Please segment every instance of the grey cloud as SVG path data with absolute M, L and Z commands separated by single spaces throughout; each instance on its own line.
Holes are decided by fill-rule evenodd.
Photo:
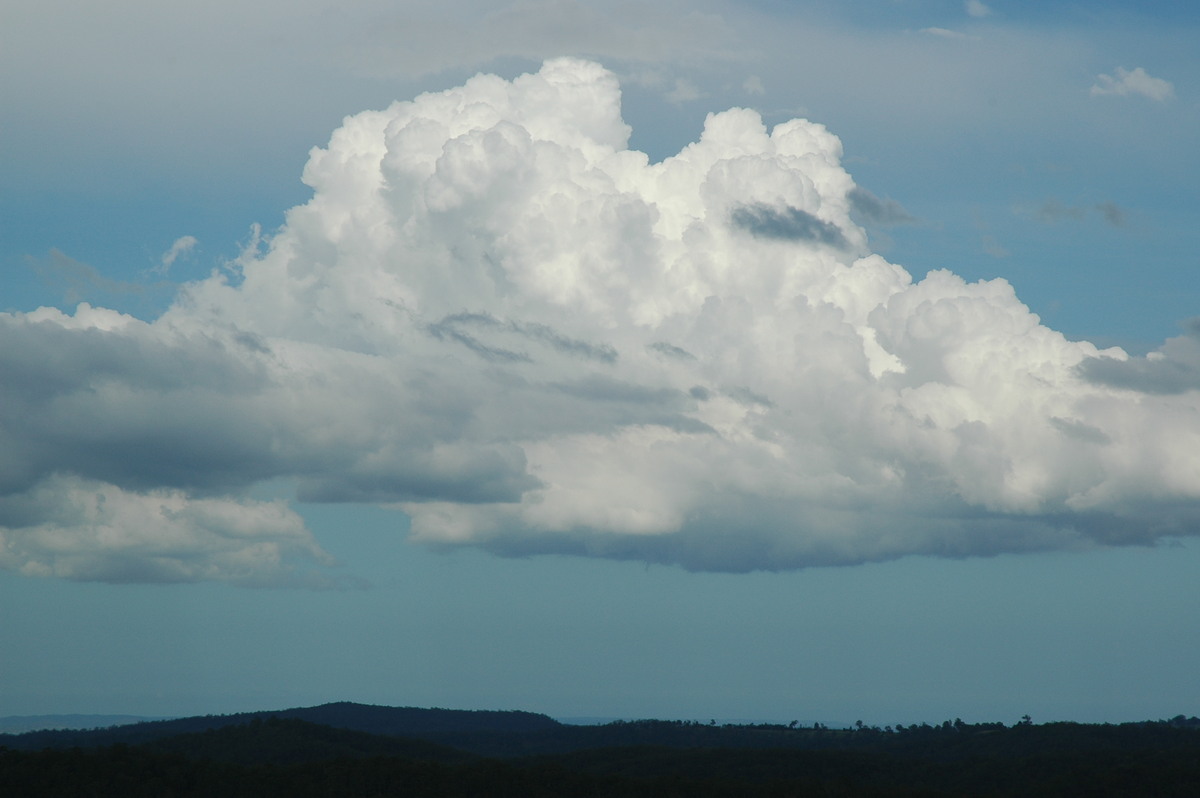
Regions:
M 648 351 L 649 350 L 677 360 L 696 360 L 695 356 L 686 350 L 674 345 L 664 342 L 656 342 L 647 346 Z
M 1124 226 L 1125 222 L 1125 211 L 1112 201 L 1096 204 L 1095 209 L 1100 212 L 1106 222 L 1112 226 L 1119 227 Z
M 535 536 L 520 528 L 504 528 L 503 533 L 474 545 L 499 556 L 518 557 L 550 553 L 679 566 L 688 571 L 728 573 L 777 572 L 816 567 L 847 567 L 869 562 L 885 562 L 916 554 L 956 559 L 1093 547 L 1094 536 L 1103 536 L 1110 545 L 1143 545 L 1154 539 L 1130 520 L 1095 519 L 1097 524 L 1083 528 L 1078 517 L 1043 516 L 1025 519 L 983 512 L 959 505 L 915 524 L 910 517 L 862 508 L 827 509 L 797 508 L 793 502 L 762 497 L 720 495 L 675 532 L 659 535 L 616 535 L 593 529 L 575 529 L 570 536 Z M 812 535 L 814 530 L 832 525 L 856 530 L 854 535 Z M 966 525 L 973 531 L 970 537 L 955 533 Z
M 1161 349 L 1142 357 L 1132 357 L 1122 361 L 1108 356 L 1085 359 L 1078 367 L 1080 374 L 1091 382 L 1150 394 L 1167 395 L 1178 394 L 1200 389 L 1200 317 L 1185 323 L 1186 334 L 1167 341 Z
M 725 395 L 744 405 L 752 406 L 773 407 L 774 403 L 767 397 L 753 391 L 747 387 L 742 386 L 729 388 L 725 391 Z
M 662 406 L 680 406 L 683 394 L 673 389 L 649 388 L 637 384 L 597 375 L 592 375 L 570 383 L 552 383 L 553 388 L 571 396 L 596 401 L 619 402 L 638 404 L 650 404 Z
M 1050 417 L 1050 424 L 1067 436 L 1080 441 L 1104 445 L 1111 443 L 1111 439 L 1108 435 L 1098 428 L 1080 421 L 1066 419 L 1058 417 Z
M 1055 223 L 1065 219 L 1072 220 L 1081 220 L 1085 217 L 1086 208 L 1067 206 L 1054 199 L 1048 199 L 1036 212 L 1036 217 L 1041 221 L 1048 223 Z
M 26 487 L 69 464 L 71 471 L 135 489 L 166 485 L 204 491 L 239 484 L 271 473 L 270 427 L 253 423 L 240 409 L 269 386 L 264 366 L 252 357 L 245 357 L 244 337 L 225 340 L 206 334 L 167 336 L 165 340 L 139 322 L 124 330 L 69 329 L 51 321 L 30 322 L 0 315 L 0 419 L 8 444 L 0 454 L 0 493 Z
M 541 482 L 527 473 L 525 456 L 520 448 L 510 444 L 453 451 L 406 451 L 382 463 L 360 464 L 343 473 L 324 474 L 303 481 L 296 492 L 300 501 L 326 503 L 395 503 L 409 501 L 447 501 L 467 504 L 517 502 L 526 491 L 539 487 Z
M 1090 209 L 1101 215 L 1104 222 L 1113 227 L 1123 227 L 1126 220 L 1126 212 L 1114 202 L 1108 201 L 1090 206 L 1069 206 L 1062 203 L 1058 199 L 1050 198 L 1033 212 L 1033 216 L 1041 222 L 1049 224 L 1056 224 L 1063 221 L 1083 221 L 1087 216 Z
M 276 478 L 297 478 L 302 498 L 325 501 L 513 502 L 540 483 L 526 472 L 523 452 L 514 445 L 444 446 L 438 439 L 450 435 L 462 442 L 477 394 L 436 375 L 410 369 L 399 386 L 386 372 L 373 373 L 374 357 L 352 364 L 353 353 L 339 353 L 323 368 L 307 360 L 290 363 L 261 334 L 234 329 L 184 333 L 165 323 L 150 325 L 82 305 L 74 319 L 49 310 L 31 316 L 0 314 L 0 567 L 59 578 L 116 582 L 176 582 L 215 580 L 250 585 L 331 586 L 338 581 L 322 571 L 330 562 L 293 512 L 238 498 L 252 484 Z M 396 415 L 397 387 L 422 392 Z
M 731 214 L 731 224 L 757 237 L 796 241 L 809 241 L 844 249 L 848 245 L 844 234 L 836 224 L 824 221 L 804 210 L 791 207 L 777 209 L 765 204 L 749 204 L 735 208 Z
M 1077 534 L 1081 542 L 1095 546 L 1151 546 L 1181 537 L 1194 536 L 1200 527 L 1200 509 L 1193 502 L 1173 506 L 1160 504 L 1141 498 L 1134 498 L 1115 512 L 1094 512 L 1062 513 L 1048 516 L 1046 520 L 1060 528 L 1070 530 Z
M 618 354 L 614 348 L 606 344 L 593 344 L 563 335 L 546 325 L 535 323 L 522 323 L 510 322 L 508 327 L 515 332 L 545 343 L 561 353 L 610 364 L 617 360 Z
M 856 186 L 849 192 L 847 196 L 851 203 L 852 210 L 868 222 L 883 226 L 894 226 L 914 223 L 919 221 L 913 216 L 899 203 L 891 199 L 882 199 L 862 187 Z
M 533 358 L 526 352 L 490 344 L 469 333 L 467 329 L 489 330 L 495 333 L 511 333 L 528 341 L 545 345 L 561 354 L 606 363 L 614 363 L 618 357 L 617 350 L 606 344 L 593 344 L 564 335 L 545 324 L 530 322 L 504 321 L 486 313 L 460 313 L 447 316 L 435 324 L 428 326 L 429 333 L 440 340 L 453 340 L 467 347 L 485 359 L 498 362 L 532 362 Z
M 996 258 L 1006 258 L 1011 254 L 1009 250 L 1001 244 L 995 236 L 991 234 L 985 233 L 981 236 L 981 249 L 987 254 Z
M 35 396 L 72 390 L 94 389 L 99 384 L 118 380 L 148 390 L 166 391 L 201 385 L 228 395 L 252 392 L 267 383 L 262 363 L 238 357 L 239 350 L 250 349 L 262 354 L 266 348 L 260 337 L 246 333 L 236 333 L 231 340 L 203 333 L 161 337 L 139 321 L 129 329 L 108 330 L 99 328 L 69 329 L 53 321 L 30 321 L 0 314 L 0 370 L 5 374 L 4 389 Z
M 712 426 L 684 414 L 688 404 L 687 394 L 671 388 L 652 388 L 599 375 L 591 375 L 568 383 L 552 383 L 549 387 L 554 391 L 573 398 L 600 404 L 591 416 L 594 423 L 599 420 L 598 429 L 609 430 L 632 424 L 656 425 L 684 433 L 703 434 L 713 433 Z
M 480 324 L 484 326 L 499 327 L 499 322 L 491 317 L 478 314 L 459 314 L 455 316 L 450 316 L 427 328 L 430 334 L 440 340 L 451 340 L 461 344 L 484 359 L 495 362 L 532 362 L 532 358 L 526 353 L 488 345 L 463 330 L 464 322 Z

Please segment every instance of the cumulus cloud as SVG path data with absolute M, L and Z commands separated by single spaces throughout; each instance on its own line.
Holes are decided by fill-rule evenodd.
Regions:
M 1141 66 L 1130 71 L 1118 66 L 1112 75 L 1101 74 L 1097 76 L 1097 81 L 1090 89 L 1091 96 L 1114 95 L 1119 96 L 1140 95 L 1159 102 L 1170 99 L 1174 94 L 1174 87 L 1169 81 L 1151 76 Z
M 303 170 L 313 198 L 288 212 L 283 228 L 248 247 L 230 269 L 185 287 L 175 305 L 152 323 L 91 306 L 0 315 L 0 567 L 70 578 L 273 583 L 317 578 L 328 558 L 287 506 L 251 499 L 255 483 L 290 484 L 304 501 L 377 503 L 409 514 L 413 539 L 432 546 L 475 546 L 506 555 L 565 553 L 671 563 L 698 570 L 739 571 L 859 563 L 915 554 L 961 556 L 1150 541 L 1197 530 L 1200 472 L 1197 392 L 1139 369 L 1124 352 L 1069 340 L 1039 322 L 1003 279 L 970 283 L 946 270 L 917 279 L 869 250 L 866 233 L 852 218 L 871 203 L 842 166 L 841 141 L 821 125 L 797 118 L 768 130 L 757 113 L 740 108 L 709 115 L 698 140 L 659 163 L 629 148 L 616 77 L 595 63 L 561 58 L 512 81 L 481 74 L 460 87 L 349 117 Z M 1191 350 L 1179 343 L 1163 356 L 1186 367 Z

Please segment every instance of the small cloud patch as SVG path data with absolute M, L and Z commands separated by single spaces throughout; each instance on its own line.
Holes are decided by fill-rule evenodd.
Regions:
M 170 247 L 162 256 L 160 260 L 160 264 L 154 271 L 160 274 L 165 274 L 179 258 L 190 254 L 198 244 L 198 240 L 194 236 L 186 235 L 175 240 Z
M 1112 75 L 1101 74 L 1097 76 L 1097 81 L 1090 89 L 1091 96 L 1113 95 L 1117 96 L 1140 95 L 1156 101 L 1162 102 L 1172 98 L 1174 94 L 1173 84 L 1166 80 L 1151 76 L 1141 66 L 1130 71 L 1118 66 Z
M 966 13 L 970 16 L 976 18 L 981 18 L 989 16 L 992 12 L 991 8 L 979 0 L 967 0 L 964 4 Z

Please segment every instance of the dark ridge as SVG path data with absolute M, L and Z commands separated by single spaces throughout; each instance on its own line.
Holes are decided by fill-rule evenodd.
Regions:
M 643 743 L 505 760 L 483 759 L 432 744 L 276 718 L 161 739 L 148 744 L 22 751 L 0 749 L 0 795 L 30 797 L 74 795 L 252 797 L 359 796 L 422 798 L 575 796 L 594 798 L 741 796 L 826 796 L 1036 798 L 1195 796 L 1200 779 L 1200 722 L 1193 718 L 1115 726 L 1056 723 L 1041 725 L 965 724 L 960 721 L 893 729 L 833 729 L 772 725 L 742 726 L 653 721 L 610 724 L 604 733 L 611 739 L 659 740 L 658 744 Z M 758 747 L 790 740 L 792 747 Z
M 485 711 L 430 708 L 393 707 L 338 702 L 313 707 L 221 715 L 198 716 L 125 725 L 93 730 L 45 730 L 16 735 L 0 735 L 0 745 L 15 750 L 79 747 L 88 748 L 120 744 L 139 744 L 174 735 L 200 732 L 275 718 L 296 719 L 333 727 L 369 733 L 437 740 L 442 737 L 456 735 L 518 735 L 559 729 L 562 725 L 548 716 L 522 711 Z
M 773 724 L 744 725 L 669 721 L 616 722 L 598 727 L 570 727 L 530 713 L 419 710 L 335 704 L 284 712 L 319 713 L 340 723 L 425 729 L 420 740 L 318 724 L 276 712 L 183 720 L 210 724 L 211 729 L 164 735 L 140 744 L 97 742 L 99 733 L 91 733 L 89 747 L 48 747 L 38 751 L 14 750 L 0 739 L 0 794 L 28 797 L 65 795 L 178 796 L 395 796 L 418 797 L 655 796 L 963 796 L 1029 798 L 1039 796 L 1195 796 L 1200 782 L 1200 719 L 1190 717 L 1115 725 L 1056 723 L 1036 725 L 1027 717 L 1017 724 L 951 722 L 880 728 L 859 723 L 849 729 Z M 482 758 L 466 750 L 490 749 L 503 758 Z M 181 725 L 173 721 L 142 725 L 157 730 Z M 432 742 L 435 738 L 460 740 L 454 748 Z
M 476 760 L 476 755 L 427 741 L 332 727 L 293 718 L 272 717 L 266 720 L 255 719 L 249 723 L 172 736 L 148 742 L 142 748 L 156 753 L 180 755 L 188 758 L 246 765 L 288 765 L 312 762 L 373 757 L 396 757 L 425 762 L 460 763 Z
M 417 735 L 467 732 L 474 733 L 520 733 L 559 729 L 563 725 L 546 715 L 522 711 L 457 710 L 432 708 L 391 707 L 338 702 L 318 706 L 265 714 L 298 719 L 339 728 L 351 729 L 378 734 Z

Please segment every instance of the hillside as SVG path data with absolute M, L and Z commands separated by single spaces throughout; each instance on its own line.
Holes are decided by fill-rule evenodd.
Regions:
M 300 720 L 337 728 L 374 734 L 436 739 L 466 735 L 519 735 L 559 729 L 563 725 L 545 715 L 519 711 L 482 711 L 382 706 L 338 702 L 311 707 L 221 715 L 210 715 L 145 722 L 102 729 L 74 730 L 45 730 L 16 735 L 0 735 L 0 746 L 21 750 L 37 750 L 45 748 L 90 747 L 118 744 L 137 744 L 181 734 L 200 732 L 275 718 Z
M 745 796 L 1193 796 L 1200 793 L 1200 718 L 1186 718 L 1115 725 L 1060 723 L 966 724 L 959 721 L 909 727 L 836 729 L 772 725 L 723 725 L 670 721 L 620 722 L 593 727 L 568 726 L 532 713 L 480 712 L 335 704 L 276 712 L 184 719 L 88 732 L 46 732 L 0 737 L 0 795 L 333 796 L 337 795 L 410 796 Z M 113 739 L 131 733 L 138 743 Z

